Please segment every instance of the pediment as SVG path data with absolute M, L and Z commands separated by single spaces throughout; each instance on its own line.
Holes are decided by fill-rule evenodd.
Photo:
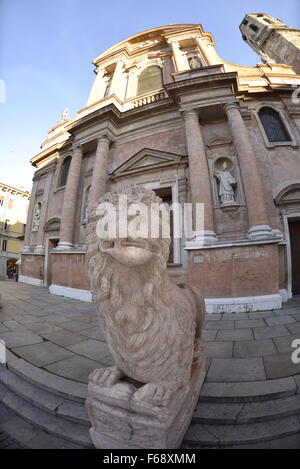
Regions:
M 52 231 L 59 231 L 60 229 L 60 225 L 61 221 L 60 218 L 52 218 L 46 222 L 44 226 L 44 230 L 45 232 Z
M 280 192 L 275 198 L 275 201 L 277 205 L 284 204 L 291 204 L 300 203 L 300 183 L 296 184 L 294 184 L 289 186 L 281 191 Z
M 186 157 L 172 153 L 159 150 L 144 148 L 144 149 L 135 154 L 122 164 L 111 172 L 111 178 L 113 179 L 129 175 L 169 166 L 175 166 L 182 163 L 186 162 Z
M 230 145 L 232 142 L 232 140 L 226 137 L 217 137 L 213 139 L 206 145 L 209 147 L 214 147 L 219 146 Z

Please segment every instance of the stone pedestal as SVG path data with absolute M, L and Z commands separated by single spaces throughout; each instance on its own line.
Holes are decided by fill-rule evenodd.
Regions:
M 174 449 L 179 448 L 191 421 L 192 415 L 198 400 L 199 395 L 205 376 L 205 350 L 204 346 L 199 346 L 197 363 L 192 366 L 191 380 L 184 389 L 175 392 L 166 406 L 156 406 L 135 397 L 138 386 L 131 384 L 127 381 L 119 381 L 110 387 L 102 386 L 94 382 L 91 376 L 88 388 L 89 396 L 86 402 L 86 406 L 89 418 L 93 426 L 90 430 L 90 435 L 96 448 L 101 449 Z

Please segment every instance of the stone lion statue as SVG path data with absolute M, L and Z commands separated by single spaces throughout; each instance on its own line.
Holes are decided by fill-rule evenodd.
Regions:
M 201 327 L 204 315 L 204 301 L 195 289 L 185 285 L 177 285 L 169 279 L 167 272 L 167 263 L 169 252 L 170 238 L 113 238 L 102 240 L 97 236 L 96 227 L 100 217 L 95 209 L 90 213 L 87 237 L 87 263 L 92 285 L 92 293 L 100 321 L 108 346 L 115 361 L 116 367 L 96 369 L 90 376 L 90 380 L 103 386 L 110 387 L 120 380 L 124 375 L 140 383 L 134 397 L 158 406 L 168 405 L 171 395 L 188 384 L 199 352 Z M 117 206 L 119 193 L 127 194 L 128 203 L 143 203 L 150 209 L 151 204 L 161 202 L 154 192 L 140 187 L 131 186 L 114 193 L 107 193 L 99 202 L 109 202 Z

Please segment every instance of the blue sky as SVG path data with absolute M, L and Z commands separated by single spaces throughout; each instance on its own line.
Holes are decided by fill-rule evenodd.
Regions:
M 172 23 L 201 23 L 206 31 L 210 31 L 214 35 L 219 55 L 229 61 L 246 65 L 254 65 L 260 60 L 242 40 L 238 26 L 246 13 L 264 12 L 281 19 L 290 26 L 300 27 L 300 0 L 215 0 L 211 1 L 205 0 L 66 0 L 0 0 L 0 79 L 5 80 L 6 88 L 6 103 L 0 103 L 0 181 L 30 189 L 33 170 L 28 160 L 39 151 L 41 142 L 46 139 L 47 131 L 57 122 L 65 106 L 69 108 L 72 116 L 85 105 L 94 76 L 91 60 L 112 45 L 129 36 L 147 29 Z

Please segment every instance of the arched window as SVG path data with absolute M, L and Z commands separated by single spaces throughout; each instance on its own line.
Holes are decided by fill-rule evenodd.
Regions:
M 162 74 L 160 66 L 153 65 L 148 67 L 142 71 L 139 77 L 138 84 L 137 95 L 139 95 L 159 89 L 163 88 Z
M 265 107 L 259 111 L 259 116 L 269 141 L 273 142 L 292 141 L 286 129 L 278 112 L 271 108 Z
M 66 185 L 69 169 L 71 161 L 71 156 L 69 156 L 64 159 L 64 160 L 61 167 L 61 171 L 59 183 L 59 187 L 64 186 Z

